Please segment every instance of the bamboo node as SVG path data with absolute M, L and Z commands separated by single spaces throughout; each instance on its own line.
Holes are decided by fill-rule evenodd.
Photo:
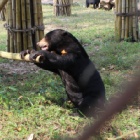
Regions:
M 44 31 L 45 28 L 44 25 L 37 26 L 31 27 L 33 28 L 21 29 L 17 29 L 13 28 L 9 25 L 6 23 L 4 24 L 4 28 L 10 32 L 10 33 L 19 32 L 25 32 L 23 33 L 32 31 L 33 34 L 36 30 L 38 30 Z
M 122 16 L 126 17 L 131 16 L 140 16 L 140 12 L 136 12 L 128 13 L 119 13 L 115 12 L 116 16 Z

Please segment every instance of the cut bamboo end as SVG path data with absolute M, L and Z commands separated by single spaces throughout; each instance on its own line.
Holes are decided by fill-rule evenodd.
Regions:
M 24 59 L 22 59 L 20 53 L 12 53 L 8 52 L 0 51 L 0 57 L 8 59 L 17 60 L 23 61 L 32 62 L 29 58 L 31 56 L 29 54 L 25 55 Z M 41 56 L 38 56 L 34 61 L 34 62 L 41 63 Z

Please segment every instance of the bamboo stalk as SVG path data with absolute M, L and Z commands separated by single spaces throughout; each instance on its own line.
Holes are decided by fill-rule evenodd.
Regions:
M 41 0 L 9 0 L 8 3 L 7 12 L 8 10 L 7 26 L 5 26 L 8 32 L 7 35 L 8 35 L 7 40 L 7 48 L 8 52 L 19 52 L 23 50 L 30 49 L 28 50 L 35 49 L 36 49 L 36 42 L 38 42 L 44 36 L 44 32 L 42 27 L 41 29 L 41 25 L 43 28 L 43 18 L 42 9 Z
M 116 40 L 120 41 L 121 39 L 121 24 L 122 26 L 121 17 L 120 16 L 116 16 L 116 23 L 117 21 L 116 26 Z M 121 13 L 122 5 L 122 0 L 116 0 L 117 2 L 117 6 L 116 4 L 117 8 L 116 7 L 117 12 L 115 13 Z
M 15 7 L 16 9 L 16 4 L 15 0 L 12 0 L 12 9 L 13 23 L 13 28 L 16 29 L 16 10 Z M 15 51 L 16 49 L 17 51 L 17 34 L 15 33 L 13 33 L 13 43 L 14 53 Z
M 25 4 L 25 0 L 21 0 L 21 7 L 22 15 L 21 13 L 22 25 L 22 30 L 25 30 L 26 28 L 26 17 Z M 23 32 L 22 40 L 23 44 L 23 49 L 21 50 L 24 50 L 28 49 L 27 43 L 27 39 L 26 32 Z
M 56 17 L 56 12 L 57 14 L 56 9 L 56 0 L 53 0 L 53 13 Z
M 9 16 L 9 25 L 12 29 L 13 28 L 13 24 L 12 11 L 12 0 L 10 0 L 9 3 L 9 14 L 8 12 Z M 13 38 L 13 33 L 11 33 L 10 36 L 10 47 L 9 45 L 10 49 L 10 52 L 14 52 Z
M 17 30 L 21 29 L 21 17 L 20 13 L 21 11 L 20 7 L 21 3 L 21 0 L 16 0 L 16 28 Z M 18 46 L 16 51 L 14 52 L 20 52 L 22 50 L 21 45 L 21 33 L 19 32 L 17 32 L 17 46 Z
M 60 12 L 59 15 L 62 16 L 63 16 L 63 11 L 62 4 L 63 6 L 62 0 L 59 0 L 59 2 L 60 6 L 58 7 Z
M 43 18 L 42 7 L 41 0 L 38 0 L 38 24 L 39 26 L 43 26 Z M 40 30 L 39 33 L 39 40 L 41 40 L 44 36 L 44 31 Z
M 64 15 L 68 16 L 69 14 L 69 6 L 67 6 L 67 5 L 69 1 L 67 0 L 63 0 L 64 10 L 65 10 Z
M 62 15 L 67 15 L 67 7 L 65 6 L 66 4 L 66 0 L 62 0 L 62 9 L 63 11 Z
M 56 15 L 57 17 L 59 14 L 59 6 L 58 8 L 57 4 L 59 4 L 59 0 L 56 0 L 56 8 L 57 8 L 56 11 L 57 12 Z
M 128 37 L 128 33 L 129 29 L 128 30 L 129 24 L 129 18 L 128 15 L 125 19 L 125 37 L 123 38 L 128 39 L 129 35 Z M 126 13 L 128 13 L 128 5 L 129 7 L 128 3 L 129 5 L 129 0 L 126 0 Z
M 33 0 L 33 4 L 34 16 L 34 26 L 38 26 L 38 20 L 37 7 L 37 0 Z M 39 40 L 39 33 L 37 29 L 35 32 L 35 39 L 37 43 Z
M 133 39 L 132 38 L 133 34 L 132 33 L 132 16 L 130 16 L 129 19 L 129 38 Z M 129 13 L 132 13 L 132 0 L 129 0 Z
M 133 16 L 133 26 L 132 24 L 133 28 L 133 38 L 136 42 L 138 38 L 137 39 L 136 28 L 136 16 Z M 136 12 L 136 5 L 135 7 L 136 0 L 133 0 L 132 3 L 132 12 L 136 13 L 134 12 Z
M 56 1 L 58 0 L 53 0 L 53 6 L 54 8 L 53 13 L 56 17 L 57 10 L 56 12 L 57 9 L 56 8 Z
M 10 46 L 9 48 L 10 44 L 10 34 L 8 29 L 7 32 L 7 41 L 6 45 L 7 47 L 7 51 L 10 52 Z M 9 4 L 10 6 L 10 0 L 9 0 L 7 4 L 7 18 L 6 22 L 7 20 L 7 24 L 9 24 L 9 17 L 10 9 Z
M 116 14 L 115 23 L 115 38 L 117 39 L 118 38 L 118 34 L 117 27 L 118 16 Z M 118 0 L 116 0 L 115 3 L 116 7 L 116 11 L 114 12 L 118 13 Z
M 125 39 L 124 38 L 125 32 L 125 18 L 126 17 L 122 16 L 122 27 L 121 36 L 121 40 Z M 125 13 L 125 0 L 122 0 L 122 13 Z
M 27 21 L 26 25 L 27 23 L 27 28 L 30 29 L 31 27 L 31 14 L 30 10 L 31 12 L 30 5 L 30 0 L 26 0 L 26 14 L 27 18 L 26 16 L 27 20 Z M 33 47 L 32 40 L 32 38 L 31 34 L 32 36 L 31 31 L 30 31 L 28 32 L 27 33 L 27 40 L 28 48 L 30 51 Z
M 139 33 L 138 20 L 138 15 L 136 15 L 136 30 L 137 38 L 139 41 Z M 137 6 L 138 4 L 138 0 L 136 0 L 135 6 L 136 8 L 136 14 L 138 11 L 138 6 Z
M 9 0 L 2 0 L 0 3 L 0 11 L 1 11 L 8 1 Z
M 71 4 L 72 4 L 71 0 L 56 0 L 52 1 L 54 2 L 54 14 L 57 16 L 66 16 L 64 15 L 69 16 L 71 15 Z
M 139 16 L 135 13 L 137 13 L 137 0 L 116 0 L 115 5 L 116 3 L 116 13 L 118 13 L 118 15 L 116 17 L 115 29 L 116 33 L 116 39 L 119 40 L 130 39 L 128 40 L 132 39 L 132 41 L 138 41 L 139 37 L 138 20 L 137 16 Z
M 58 10 L 57 16 L 61 15 L 60 14 L 60 9 L 58 5 L 57 6 L 57 12 Z M 60 0 L 57 0 L 57 4 L 60 4 L 59 1 Z
M 18 60 L 26 61 L 31 62 L 30 58 L 29 60 L 30 55 L 28 54 L 24 56 L 24 59 L 22 59 L 20 53 L 12 53 L 8 52 L 0 51 L 0 57 L 9 59 Z M 39 56 L 33 61 L 36 62 L 40 63 L 41 61 L 41 56 Z

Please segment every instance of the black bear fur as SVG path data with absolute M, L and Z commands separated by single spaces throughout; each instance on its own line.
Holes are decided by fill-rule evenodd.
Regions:
M 95 9 L 99 6 L 100 0 L 86 0 L 86 7 L 88 8 L 90 4 L 92 4 L 94 9 Z
M 92 116 L 93 114 L 93 108 L 102 106 L 104 104 L 105 100 L 105 88 L 103 82 L 99 73 L 90 59 L 88 55 L 82 46 L 76 38 L 70 33 L 64 30 L 60 29 L 56 29 L 56 30 L 51 31 L 45 35 L 45 36 L 41 41 L 36 44 L 43 50 L 30 52 L 26 50 L 21 52 L 21 56 L 24 57 L 25 54 L 30 53 L 30 58 L 33 62 L 38 55 L 41 55 L 43 59 L 41 63 L 35 63 L 37 66 L 41 68 L 58 74 L 61 78 L 65 87 L 66 92 L 69 99 L 81 112 L 87 116 Z

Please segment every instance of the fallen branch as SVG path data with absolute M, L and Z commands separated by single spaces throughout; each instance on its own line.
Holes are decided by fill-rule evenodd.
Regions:
M 30 55 L 28 54 L 23 58 L 25 59 L 22 59 L 20 53 L 12 53 L 8 52 L 0 51 L 0 57 L 9 59 L 18 60 L 26 61 L 31 62 L 29 58 Z M 41 60 L 40 61 L 41 57 L 42 56 L 38 56 L 36 59 L 35 61 L 34 59 L 34 62 L 38 62 L 38 64 Z

